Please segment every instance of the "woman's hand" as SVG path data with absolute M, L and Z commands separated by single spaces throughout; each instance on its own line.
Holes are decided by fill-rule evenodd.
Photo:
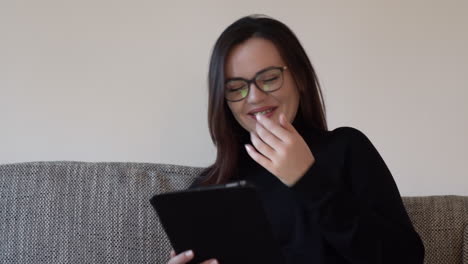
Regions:
M 174 250 L 171 250 L 170 255 L 170 259 L 168 263 L 166 264 L 184 264 L 192 260 L 194 256 L 194 254 L 192 250 L 180 253 L 179 255 L 176 255 Z M 219 264 L 217 260 L 215 259 L 212 259 L 204 261 L 200 264 Z
M 255 148 L 253 148 L 250 144 L 246 144 L 245 146 L 250 157 L 282 181 L 286 185 L 291 186 L 295 184 L 316 161 L 309 147 L 302 137 L 291 124 L 286 120 L 285 116 L 281 112 L 278 123 L 261 115 L 257 116 L 256 128 L 256 132 L 250 132 L 251 136 L 251 141 Z

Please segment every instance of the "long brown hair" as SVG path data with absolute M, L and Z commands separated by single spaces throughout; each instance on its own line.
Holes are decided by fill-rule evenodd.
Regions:
M 248 132 L 241 127 L 232 114 L 224 98 L 225 68 L 226 57 L 233 47 L 242 43 L 251 37 L 259 37 L 271 41 L 276 47 L 289 68 L 300 94 L 299 108 L 295 119 L 301 118 L 306 126 L 310 126 L 324 131 L 328 131 L 325 114 L 325 107 L 321 90 L 315 71 L 305 51 L 294 33 L 284 23 L 262 15 L 251 15 L 238 20 L 225 29 L 215 43 L 210 60 L 208 80 L 209 95 L 208 110 L 208 121 L 211 138 L 217 149 L 217 155 L 215 163 L 204 170 L 201 175 L 200 185 L 207 185 L 225 183 L 235 176 L 241 151 L 245 151 L 243 146 L 249 139 Z

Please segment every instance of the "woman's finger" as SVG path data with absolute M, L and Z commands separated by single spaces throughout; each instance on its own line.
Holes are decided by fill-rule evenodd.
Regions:
M 184 264 L 190 261 L 194 256 L 194 254 L 192 250 L 190 250 L 182 253 L 171 258 L 167 264 Z
M 265 129 L 269 131 L 280 140 L 283 141 L 289 136 L 289 129 L 281 125 L 281 122 L 279 123 L 266 117 L 262 116 L 258 116 L 257 119 L 258 122 L 265 127 Z M 280 117 L 280 119 L 282 114 L 284 116 L 281 112 Z
M 270 146 L 264 142 L 258 136 L 255 132 L 251 132 L 251 141 L 256 150 L 268 159 L 271 160 L 275 153 L 275 150 Z
M 250 144 L 246 144 L 245 147 L 246 148 L 248 153 L 251 158 L 263 167 L 268 170 L 270 170 L 270 169 L 272 162 L 268 159 L 256 151 Z
M 282 127 L 283 127 L 290 132 L 297 133 L 298 133 L 297 131 L 292 124 L 288 121 L 283 113 L 281 113 L 279 119 L 280 119 L 280 123 Z
M 202 264 L 219 264 L 219 262 L 215 259 L 209 259 L 211 260 L 207 260 L 201 263 Z
M 269 130 L 265 128 L 262 124 L 257 122 L 256 125 L 256 132 L 258 136 L 263 142 L 269 146 L 275 151 L 276 151 L 281 148 L 282 142 L 282 141 Z
M 171 250 L 170 253 L 170 257 L 172 258 L 176 256 L 176 254 L 174 250 Z

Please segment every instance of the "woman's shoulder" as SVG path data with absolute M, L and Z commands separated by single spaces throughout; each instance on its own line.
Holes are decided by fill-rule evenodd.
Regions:
M 330 137 L 337 138 L 342 138 L 346 140 L 358 140 L 363 138 L 367 138 L 367 136 L 360 130 L 356 128 L 347 126 L 344 126 L 336 128 L 334 130 L 330 131 L 328 131 Z
M 316 138 L 317 143 L 310 145 L 311 150 L 318 160 L 322 160 L 322 164 L 328 164 L 327 166 L 341 167 L 339 165 L 346 166 L 359 160 L 375 160 L 379 156 L 378 152 L 366 135 L 359 129 L 347 126 L 343 126 L 322 133 L 323 137 Z
M 356 147 L 371 144 L 370 140 L 365 134 L 365 133 L 358 129 L 354 127 L 346 126 L 342 126 L 329 131 L 321 131 L 316 135 L 319 135 L 318 140 L 322 146 L 333 147 L 333 146 L 341 149 L 349 147 Z
M 196 188 L 201 186 L 203 181 L 206 179 L 207 174 L 209 170 L 209 167 L 202 169 L 202 171 L 195 177 L 193 183 L 187 188 L 190 189 Z
M 202 169 L 200 173 L 195 177 L 193 182 L 192 183 L 188 188 L 191 189 L 203 186 L 206 181 L 207 181 L 208 177 L 209 174 L 213 172 L 214 169 L 212 165 Z

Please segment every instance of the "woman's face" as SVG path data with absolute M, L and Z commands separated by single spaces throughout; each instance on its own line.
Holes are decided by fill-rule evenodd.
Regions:
M 291 74 L 288 69 L 283 71 L 283 81 L 282 86 L 278 90 L 267 93 L 259 89 L 252 83 L 247 97 L 240 101 L 234 102 L 226 101 L 235 118 L 242 127 L 248 131 L 255 131 L 255 127 L 256 121 L 254 112 L 263 115 L 279 123 L 279 114 L 283 113 L 288 121 L 292 123 L 296 115 L 299 104 L 299 93 Z M 225 67 L 225 73 L 226 79 L 238 78 L 238 77 L 250 80 L 260 71 L 272 66 L 279 67 L 286 66 L 274 44 L 268 40 L 261 38 L 253 37 L 233 48 L 228 55 Z M 273 112 L 268 113 L 258 113 L 258 111 L 268 111 L 273 108 Z

